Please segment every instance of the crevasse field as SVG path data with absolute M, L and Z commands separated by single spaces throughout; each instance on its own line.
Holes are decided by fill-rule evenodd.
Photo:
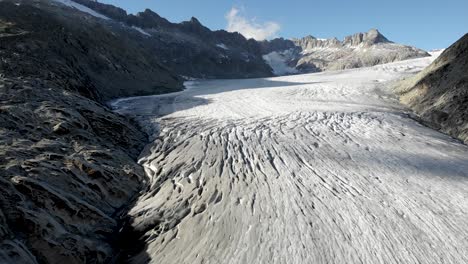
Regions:
M 137 264 L 150 256 L 155 263 L 458 263 L 468 263 L 468 147 L 445 135 L 425 127 L 409 117 L 409 111 L 399 104 L 391 89 L 392 81 L 408 76 L 422 69 L 432 61 L 432 57 L 352 70 L 261 79 L 196 81 L 188 83 L 188 89 L 183 92 L 165 95 L 122 99 L 114 102 L 113 107 L 120 113 L 134 116 L 153 138 L 141 156 L 140 162 L 146 167 L 150 188 L 139 199 L 129 214 L 134 217 L 133 228 L 143 234 L 147 246 L 133 259 Z

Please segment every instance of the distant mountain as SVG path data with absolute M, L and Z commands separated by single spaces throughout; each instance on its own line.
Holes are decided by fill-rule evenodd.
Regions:
M 169 22 L 150 10 L 134 15 L 128 15 L 124 10 L 114 6 L 86 0 L 6 0 L 1 2 L 0 19 L 5 22 L 0 45 L 2 56 L 0 67 L 4 74 L 14 77 L 27 75 L 38 77 L 102 102 L 118 97 L 164 93 L 183 89 L 183 79 L 198 78 L 240 78 L 272 76 L 272 70 L 263 60 L 259 43 L 253 40 L 247 40 L 241 34 L 222 31 L 212 31 L 205 27 L 195 18 L 179 24 Z
M 399 87 L 399 91 L 401 95 L 401 101 L 412 108 L 429 125 L 444 132 L 460 139 L 468 144 L 468 33 L 459 40 L 443 52 L 432 64 L 419 74 L 402 82 Z
M 153 61 L 172 74 L 186 79 L 197 78 L 247 78 L 299 73 L 356 68 L 429 55 L 425 52 L 419 49 L 394 43 L 385 38 L 380 32 L 374 29 L 366 33 L 358 33 L 347 37 L 342 41 L 335 39 L 318 39 L 311 36 L 291 40 L 281 39 L 259 42 L 252 39 L 248 40 L 239 33 L 233 33 L 222 30 L 212 31 L 200 23 L 196 18 L 180 23 L 173 23 L 148 9 L 135 15 L 129 14 L 121 8 L 91 0 L 36 0 L 35 6 L 53 13 L 55 17 L 61 17 L 64 24 L 71 23 L 70 18 L 83 20 L 87 23 L 76 23 L 71 26 L 80 29 L 92 22 L 100 26 L 86 29 L 94 36 L 112 34 L 117 38 L 126 39 L 113 47 L 130 43 L 138 47 L 140 53 L 145 52 L 144 59 Z M 107 32 L 94 34 L 96 30 L 104 30 Z
M 372 29 L 366 33 L 359 33 L 346 37 L 341 41 L 335 38 L 329 39 L 319 39 L 312 36 L 308 36 L 300 39 L 287 40 L 283 39 L 277 39 L 270 41 L 265 41 L 261 43 L 265 59 L 273 69 L 275 74 L 279 75 L 286 74 L 304 72 L 313 72 L 331 70 L 337 70 L 370 66 L 396 61 L 425 56 L 429 56 L 428 52 L 412 47 L 394 43 L 390 41 L 376 29 Z

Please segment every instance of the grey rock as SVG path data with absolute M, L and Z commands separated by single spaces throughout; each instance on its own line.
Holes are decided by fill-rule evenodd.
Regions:
M 390 41 L 385 37 L 376 29 L 372 29 L 365 33 L 357 33 L 351 36 L 344 37 L 343 45 L 356 46 L 361 44 L 365 44 L 366 46 L 370 46 L 374 44 L 381 43 L 389 43 Z
M 181 78 L 159 62 L 152 54 L 150 50 L 144 48 L 138 40 L 122 29 L 118 30 L 113 30 L 97 19 L 92 19 L 73 9 L 59 5 L 53 1 L 22 1 L 20 5 L 16 5 L 14 1 L 1 1 L 0 6 L 0 27 L 11 32 L 17 32 L 16 35 L 2 36 L 0 43 L 0 71 L 7 76 L 16 77 L 26 76 L 39 78 L 50 82 L 71 91 L 76 91 L 85 96 L 102 102 L 112 98 L 145 94 L 155 94 L 164 92 L 177 91 L 183 88 Z
M 109 261 L 118 253 L 117 247 L 113 242 L 119 230 L 119 217 L 145 184 L 146 177 L 142 168 L 134 161 L 145 144 L 146 136 L 140 132 L 138 128 L 126 119 L 115 114 L 101 105 L 84 97 L 57 87 L 50 87 L 41 80 L 28 78 L 0 78 L 0 263 L 103 263 Z
M 117 30 L 122 27 L 122 23 L 126 28 L 137 27 L 142 29 L 151 36 L 143 36 L 134 30 L 130 30 L 129 34 L 133 34 L 151 53 L 159 62 L 174 72 L 185 77 L 200 78 L 236 78 L 265 77 L 272 76 L 272 69 L 263 61 L 260 44 L 253 40 L 248 40 L 239 33 L 233 33 L 223 30 L 213 31 L 202 25 L 200 21 L 193 17 L 188 21 L 180 23 L 172 23 L 154 12 L 148 9 L 135 15 L 131 14 L 127 15 L 123 9 L 89 0 L 77 0 L 75 1 L 111 18 L 119 23 L 107 22 L 113 26 L 113 30 Z
M 427 52 L 416 48 L 391 42 L 376 29 L 372 29 L 365 33 L 358 33 L 345 37 L 342 42 L 336 38 L 328 39 L 319 39 L 312 36 L 307 36 L 303 38 L 290 40 L 278 39 L 262 43 L 262 50 L 264 54 L 270 54 L 273 52 L 284 53 L 285 50 L 291 50 L 291 45 L 295 46 L 295 59 L 288 58 L 287 64 L 295 68 L 301 73 L 310 72 L 346 69 L 364 67 L 370 66 L 419 57 L 430 56 Z
M 401 102 L 409 106 L 430 126 L 441 131 L 468 143 L 468 34 L 465 35 L 441 54 L 432 64 L 419 74 L 398 84 L 397 90 L 400 95 Z

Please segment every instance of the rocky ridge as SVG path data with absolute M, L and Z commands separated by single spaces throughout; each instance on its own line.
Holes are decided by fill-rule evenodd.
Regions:
M 111 30 L 102 21 L 65 7 L 59 6 L 54 1 L 23 1 L 18 5 L 13 1 L 2 1 L 0 11 L 0 54 L 1 58 L 0 67 L 2 74 L 12 77 L 28 76 L 42 79 L 101 102 L 117 97 L 177 91 L 183 87 L 181 78 L 164 66 L 152 56 L 150 50 L 142 48 L 138 39 L 131 35 L 127 34 L 124 28 Z
M 10 78 L 2 77 L 0 81 L 0 257 L 0 263 L 106 263 L 119 253 L 114 242 L 119 229 L 119 216 L 125 216 L 126 208 L 143 187 L 146 179 L 143 169 L 135 161 L 147 138 L 137 127 L 124 117 L 117 115 L 99 104 L 84 97 L 34 78 Z
M 416 48 L 391 42 L 376 29 L 372 29 L 365 33 L 358 33 L 345 37 L 342 42 L 336 38 L 328 39 L 319 39 L 312 36 L 308 36 L 300 39 L 287 40 L 283 39 L 277 39 L 270 41 L 266 41 L 262 43 L 264 58 L 270 65 L 274 69 L 288 69 L 285 71 L 275 71 L 278 75 L 299 72 L 313 72 L 331 70 L 338 70 L 363 67 L 420 57 L 429 56 L 427 52 Z M 284 68 L 285 64 L 289 68 Z
M 188 21 L 180 23 L 172 23 L 151 10 L 147 9 L 135 15 L 126 13 L 123 9 L 110 5 L 88 0 L 76 0 L 75 2 L 87 7 L 108 17 L 111 21 L 118 22 L 115 26 L 119 27 L 123 25 L 135 32 L 139 32 L 144 38 L 140 40 L 157 60 L 177 74 L 191 78 L 243 78 L 272 76 L 271 68 L 263 60 L 259 43 L 252 39 L 248 40 L 239 33 L 233 33 L 222 30 L 212 31 L 201 24 L 199 20 L 193 17 Z
M 281 38 L 268 41 L 258 42 L 252 39 L 247 40 L 241 34 L 228 32 L 222 30 L 212 31 L 201 24 L 196 18 L 192 18 L 188 21 L 180 23 L 172 23 L 154 12 L 148 9 L 135 15 L 126 13 L 124 9 L 90 0 L 75 0 L 75 2 L 87 7 L 127 26 L 143 33 L 146 37 L 145 41 L 151 43 L 150 48 L 159 61 L 173 71 L 185 77 L 192 78 L 239 78 L 264 77 L 276 75 L 357 68 L 430 55 L 426 52 L 413 47 L 397 44 L 390 41 L 374 28 L 365 33 L 358 33 L 345 37 L 343 41 L 336 39 L 318 39 L 312 36 L 308 36 L 301 39 L 286 40 Z

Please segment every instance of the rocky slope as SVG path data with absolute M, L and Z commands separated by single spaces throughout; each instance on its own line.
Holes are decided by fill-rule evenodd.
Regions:
M 103 263 L 110 260 L 118 254 L 114 241 L 119 228 L 119 214 L 125 215 L 125 209 L 145 184 L 145 175 L 143 170 L 135 161 L 147 138 L 135 126 L 126 119 L 113 113 L 97 103 L 77 94 L 49 84 L 39 79 L 29 78 L 8 78 L 2 77 L 0 83 L 0 263 Z
M 231 33 L 223 30 L 213 31 L 202 25 L 196 18 L 192 18 L 188 21 L 180 23 L 172 23 L 161 17 L 156 13 L 148 9 L 135 15 L 126 13 L 126 11 L 117 7 L 88 0 L 75 0 L 74 2 L 81 4 L 107 17 L 112 21 L 119 22 L 118 26 L 124 25 L 143 36 L 140 44 L 145 46 L 157 60 L 176 73 L 183 76 L 197 78 L 233 78 L 264 77 L 272 75 L 271 69 L 262 58 L 260 46 L 255 40 L 248 40 L 239 33 Z
M 102 20 L 90 16 L 86 16 L 67 7 L 59 6 L 54 1 L 24 1 L 17 5 L 15 1 L 1 1 L 0 6 L 0 67 L 2 74 L 16 77 L 31 76 L 52 82 L 71 91 L 76 91 L 82 95 L 102 101 L 121 96 L 130 96 L 140 94 L 151 94 L 178 90 L 182 88 L 182 79 L 165 67 L 151 54 L 150 50 L 142 48 L 137 35 L 133 36 L 118 28 L 110 30 Z
M 398 91 L 401 96 L 401 101 L 412 108 L 429 125 L 433 127 L 460 139 L 468 144 L 468 33 L 447 49 L 428 67 L 416 76 L 406 80 L 399 84 Z
M 182 79 L 150 57 L 147 50 L 141 48 L 137 40 L 122 31 L 111 31 L 98 19 L 48 1 L 0 1 L 0 263 L 106 263 L 119 255 L 118 235 L 121 220 L 132 201 L 145 185 L 146 177 L 142 167 L 135 162 L 146 141 L 146 135 L 127 119 L 112 112 L 100 103 L 111 98 L 143 94 L 176 91 L 182 87 Z M 64 8 L 65 12 L 57 12 L 57 8 Z
M 264 57 L 277 75 L 300 72 L 311 72 L 331 70 L 337 70 L 370 66 L 413 58 L 429 56 L 425 51 L 412 47 L 394 43 L 390 41 L 385 37 L 376 29 L 372 29 L 366 33 L 359 33 L 346 37 L 341 41 L 335 38 L 331 39 L 318 39 L 312 36 L 308 36 L 303 38 L 290 40 L 278 39 L 271 41 L 262 43 Z

